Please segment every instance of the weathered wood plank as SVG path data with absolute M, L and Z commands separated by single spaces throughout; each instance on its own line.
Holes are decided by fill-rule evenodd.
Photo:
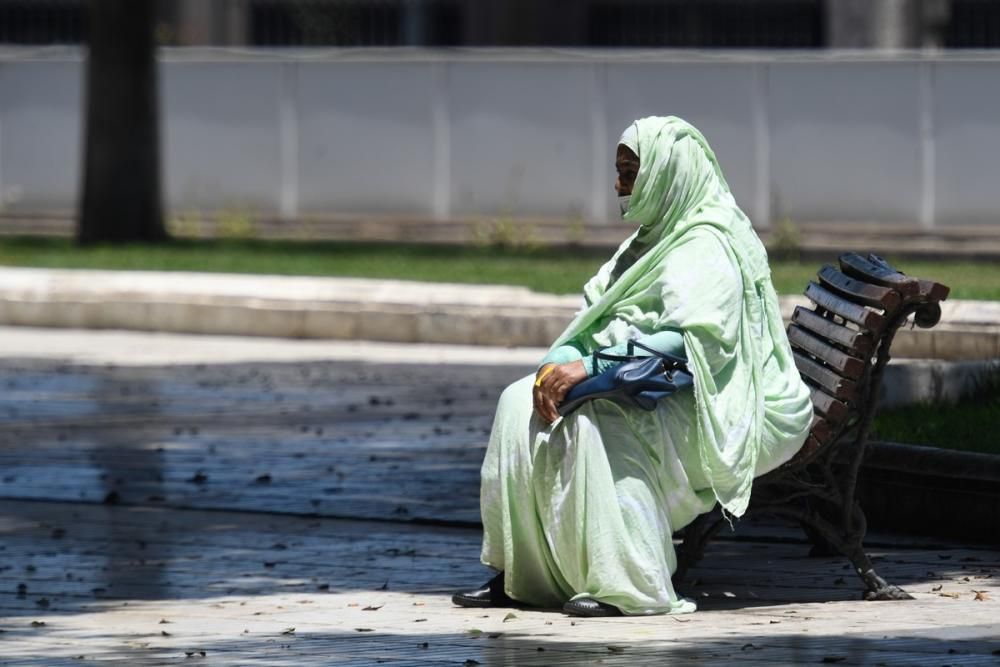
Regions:
M 793 468 L 810 459 L 819 452 L 823 445 L 817 439 L 810 431 L 804 444 L 792 459 L 783 466 L 784 469 Z
M 794 309 L 792 321 L 824 338 L 843 346 L 848 354 L 862 358 L 870 354 L 873 348 L 873 337 L 869 332 L 855 330 L 836 323 L 808 309 L 799 306 Z
M 847 274 L 863 281 L 891 288 L 899 292 L 902 297 L 907 298 L 919 295 L 929 301 L 944 301 L 950 293 L 950 288 L 943 284 L 906 275 L 898 271 L 882 258 L 872 255 L 866 259 L 855 253 L 846 253 L 840 257 L 839 261 L 842 271 Z
M 852 302 L 889 311 L 895 310 L 901 304 L 901 298 L 898 292 L 891 288 L 868 283 L 849 277 L 830 265 L 824 265 L 817 274 L 821 284 L 828 289 Z
M 804 351 L 818 358 L 842 375 L 856 381 L 862 375 L 866 363 L 860 359 L 848 355 L 809 333 L 804 329 L 792 323 L 788 329 L 788 337 L 793 347 Z
M 797 351 L 793 351 L 794 362 L 800 373 L 810 379 L 832 396 L 839 399 L 849 399 L 854 396 L 856 385 L 852 380 L 840 376 L 836 373 Z
M 950 293 L 950 287 L 930 280 L 918 279 L 920 295 L 929 301 L 945 301 Z
M 810 438 L 814 439 L 820 446 L 828 444 L 835 432 L 835 427 L 826 419 L 816 414 L 813 418 L 810 430 Z
M 899 293 L 904 298 L 916 295 L 919 291 L 919 286 L 916 280 L 897 271 L 889 265 L 881 263 L 877 264 L 856 253 L 845 253 L 839 257 L 840 268 L 847 275 L 868 283 L 891 288 Z
M 843 402 L 834 398 L 817 387 L 810 386 L 811 399 L 816 413 L 826 417 L 830 422 L 839 423 L 848 415 L 848 406 Z
M 830 312 L 834 313 L 870 331 L 877 332 L 883 328 L 885 319 L 882 315 L 875 311 L 842 298 L 811 281 L 805 292 L 806 296 L 819 306 Z

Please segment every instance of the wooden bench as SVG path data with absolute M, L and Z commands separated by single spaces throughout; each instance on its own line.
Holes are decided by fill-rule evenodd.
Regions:
M 787 331 L 797 366 L 811 393 L 815 413 L 810 433 L 800 451 L 788 463 L 755 480 L 749 512 L 784 517 L 800 523 L 814 546 L 813 555 L 843 554 L 850 560 L 865 586 L 865 599 L 909 599 L 909 594 L 878 576 L 862 544 L 867 528 L 865 516 L 856 498 L 856 491 L 885 368 L 896 331 L 910 319 L 923 329 L 935 326 L 941 317 L 940 303 L 950 293 L 946 285 L 903 275 L 878 256 L 847 253 L 839 257 L 839 268 L 824 265 L 804 293 L 814 305 L 810 308 L 796 307 Z M 709 541 L 727 521 L 718 508 L 699 517 L 684 530 L 684 539 L 678 550 L 678 568 L 673 580 L 680 584 L 688 568 L 700 560 Z

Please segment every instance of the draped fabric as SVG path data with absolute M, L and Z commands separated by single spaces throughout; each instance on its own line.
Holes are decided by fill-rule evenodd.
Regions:
M 641 118 L 626 133 L 641 162 L 625 221 L 638 227 L 584 288 L 586 305 L 552 346 L 570 344 L 588 352 L 668 329 L 682 332 L 689 367 L 695 378 L 694 391 L 669 397 L 652 412 L 624 408 L 599 399 L 549 426 L 532 411 L 530 376 L 508 387 L 501 398 L 482 471 L 483 563 L 504 571 L 508 595 L 531 604 L 554 605 L 575 597 L 593 597 L 632 614 L 692 611 L 694 604 L 677 598 L 669 579 L 677 564 L 670 535 L 718 502 L 733 517 L 745 513 L 754 478 L 794 456 L 807 435 L 812 413 L 808 391 L 794 366 L 762 244 L 733 198 L 710 146 L 696 129 L 679 118 Z

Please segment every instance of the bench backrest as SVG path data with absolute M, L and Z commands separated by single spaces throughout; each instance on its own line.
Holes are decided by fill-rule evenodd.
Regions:
M 813 304 L 812 308 L 796 307 L 787 331 L 797 367 L 810 388 L 814 409 L 811 431 L 802 449 L 785 467 L 803 465 L 844 440 L 864 444 L 876 406 L 884 366 L 889 360 L 889 349 L 896 331 L 912 314 L 917 325 L 926 328 L 934 326 L 941 317 L 940 304 L 951 290 L 945 285 L 904 275 L 878 256 L 863 257 L 855 253 L 847 253 L 839 257 L 839 269 L 829 265 L 822 266 L 816 280 L 808 284 L 805 294 Z

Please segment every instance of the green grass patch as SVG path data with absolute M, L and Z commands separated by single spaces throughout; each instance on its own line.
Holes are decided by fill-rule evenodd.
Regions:
M 165 244 L 77 247 L 67 239 L 15 238 L 0 240 L 0 264 L 11 266 L 132 270 L 190 271 L 373 278 L 441 282 L 522 285 L 538 291 L 563 294 L 580 292 L 582 285 L 599 267 L 607 254 L 586 250 L 521 249 L 395 244 L 250 240 L 176 240 Z
M 875 418 L 871 438 L 878 440 L 933 446 L 956 450 L 1000 455 L 1000 439 L 997 435 L 1000 430 L 1000 373 L 986 378 L 974 395 L 956 404 L 928 404 L 898 408 L 879 412 Z
M 404 279 L 422 281 L 520 285 L 542 292 L 574 295 L 610 255 L 610 251 L 576 248 L 518 248 L 327 242 L 248 240 L 177 240 L 157 245 L 115 245 L 78 248 L 68 239 L 36 238 L 0 238 L 0 265 L 30 267 L 219 272 Z M 935 279 L 953 287 L 952 298 L 977 299 L 1000 299 L 1000 263 L 945 261 L 898 261 L 898 265 L 909 274 Z M 822 261 L 773 261 L 772 272 L 777 291 L 784 294 L 800 294 Z

